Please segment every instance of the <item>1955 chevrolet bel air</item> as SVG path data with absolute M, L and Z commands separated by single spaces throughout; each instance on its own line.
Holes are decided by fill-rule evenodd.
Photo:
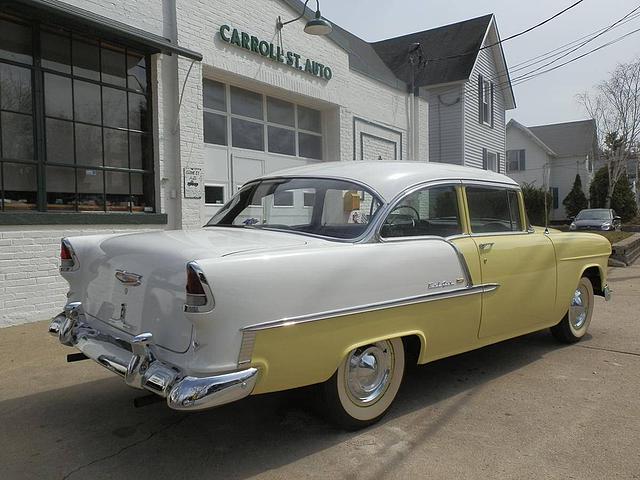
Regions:
M 71 286 L 65 311 L 52 320 L 49 330 L 63 343 L 81 350 L 69 359 L 90 358 L 121 376 L 128 385 L 164 396 L 171 409 L 199 410 L 224 404 L 250 395 L 316 385 L 329 418 L 346 428 L 359 428 L 379 420 L 393 403 L 408 363 L 422 364 L 548 327 L 563 342 L 576 342 L 587 333 L 594 307 L 594 294 L 610 299 L 606 268 L 611 249 L 608 241 L 597 234 L 559 232 L 529 226 L 519 185 L 499 173 L 449 165 L 414 162 L 334 162 L 286 170 L 250 181 L 200 230 L 104 235 L 64 238 L 61 249 L 61 273 Z

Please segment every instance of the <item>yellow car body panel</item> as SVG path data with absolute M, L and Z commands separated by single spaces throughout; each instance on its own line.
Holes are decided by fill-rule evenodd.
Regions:
M 480 321 L 481 295 L 477 294 L 337 317 L 258 331 L 256 337 L 251 366 L 260 368 L 261 376 L 253 393 L 263 393 L 299 387 L 323 382 L 333 375 L 339 364 L 352 349 L 384 339 L 416 335 L 421 339 L 421 353 L 417 363 L 423 363 L 472 349 L 478 344 L 477 333 Z

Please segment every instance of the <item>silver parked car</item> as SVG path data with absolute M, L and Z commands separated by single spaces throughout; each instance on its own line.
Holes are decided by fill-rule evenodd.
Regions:
M 616 215 L 615 211 L 611 209 L 585 209 L 580 211 L 578 215 L 573 219 L 570 225 L 570 230 L 602 230 L 607 231 L 620 229 L 622 222 L 620 217 Z

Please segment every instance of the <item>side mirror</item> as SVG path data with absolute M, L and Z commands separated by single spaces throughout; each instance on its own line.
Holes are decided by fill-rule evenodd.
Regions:
M 619 216 L 614 216 L 613 219 L 614 222 L 621 222 L 621 217 Z
M 573 216 L 569 216 L 571 217 L 568 217 L 569 222 L 571 222 L 575 221 L 575 217 Z

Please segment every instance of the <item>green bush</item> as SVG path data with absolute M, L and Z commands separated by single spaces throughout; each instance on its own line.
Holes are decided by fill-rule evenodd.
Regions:
M 623 174 L 618 180 L 614 188 L 611 200 L 611 208 L 622 218 L 623 222 L 627 222 L 638 215 L 637 205 L 626 174 Z M 606 208 L 606 198 L 608 186 L 608 170 L 606 165 L 597 171 L 590 185 L 590 190 L 591 208 Z
M 581 178 L 579 174 L 576 175 L 572 189 L 563 201 L 567 217 L 574 217 L 582 210 L 588 208 L 588 201 L 586 196 L 583 191 L 582 186 Z
M 536 187 L 531 184 L 525 183 L 521 187 L 523 195 L 525 206 L 529 221 L 532 225 L 545 226 L 548 222 L 548 217 L 553 204 L 553 198 L 549 192 L 542 188 Z M 547 198 L 547 221 L 545 221 L 545 194 Z

